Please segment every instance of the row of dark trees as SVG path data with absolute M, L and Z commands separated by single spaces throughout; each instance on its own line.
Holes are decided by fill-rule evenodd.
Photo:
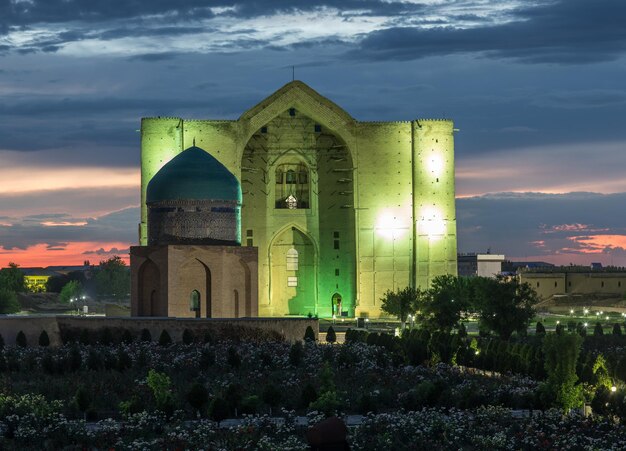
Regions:
M 482 331 L 491 331 L 504 340 L 508 340 L 515 331 L 524 335 L 535 313 L 533 307 L 539 300 L 535 291 L 526 283 L 520 283 L 518 279 L 499 276 L 495 278 L 477 277 L 472 278 L 443 275 L 434 278 L 429 289 L 424 290 L 409 287 L 395 291 L 387 291 L 381 300 L 381 310 L 397 317 L 404 325 L 409 317 L 414 315 L 420 326 L 432 331 L 450 332 L 461 327 L 462 321 L 473 315 L 479 319 L 479 326 Z
M 116 299 L 126 299 L 130 292 L 130 272 L 125 262 L 118 255 L 109 259 L 101 261 L 91 274 L 87 274 L 83 271 L 74 271 L 67 274 L 62 274 L 48 278 L 45 291 L 59 293 L 59 299 L 63 302 L 68 302 L 73 298 L 78 298 L 85 294 L 91 298 Z M 10 262 L 7 268 L 0 269 L 0 314 L 15 313 L 20 310 L 17 294 L 27 291 L 24 275 L 17 264 Z
M 69 299 L 78 297 L 83 294 L 85 294 L 92 298 L 106 298 L 123 299 L 127 297 L 130 292 L 130 272 L 125 262 L 118 255 L 102 261 L 94 270 L 91 275 L 83 271 L 76 271 L 70 272 L 66 275 L 51 276 L 46 285 L 46 291 L 60 293 L 60 299 L 64 302 L 69 302 Z

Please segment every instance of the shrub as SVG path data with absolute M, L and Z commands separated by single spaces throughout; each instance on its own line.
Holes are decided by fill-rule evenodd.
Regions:
M 204 385 L 198 382 L 194 382 L 191 386 L 186 398 L 191 407 L 195 409 L 200 417 L 202 407 L 203 408 L 207 404 L 208 400 L 208 392 Z
M 158 341 L 159 345 L 164 347 L 168 346 L 172 344 L 172 340 L 168 332 L 164 329 L 161 333 Z
M 290 364 L 296 367 L 300 365 L 304 353 L 302 344 L 300 341 L 296 341 L 291 347 L 289 353 L 289 360 Z
M 620 336 L 622 335 L 622 332 L 621 327 L 619 323 L 615 323 L 612 331 L 613 335 Z
M 330 343 L 335 343 L 337 338 L 333 327 L 331 325 L 328 329 L 326 336 L 326 341 Z
M 257 413 L 259 406 L 261 402 L 260 398 L 256 395 L 251 395 L 244 398 L 241 402 L 241 413 L 243 414 L 252 415 Z
M 20 347 L 26 347 L 27 345 L 27 340 L 25 335 L 23 331 L 20 330 L 17 335 L 16 338 L 16 345 Z
M 215 355 L 214 351 L 211 350 L 206 348 L 203 348 L 200 355 L 199 366 L 201 370 L 206 370 L 211 366 L 215 364 Z
M 602 336 L 603 334 L 603 329 L 601 323 L 597 322 L 594 328 L 594 332 L 593 335 L 596 336 Z
M 150 342 L 152 341 L 152 337 L 150 332 L 148 329 L 144 328 L 141 333 L 141 341 L 146 342 Z
M 228 348 L 227 353 L 227 362 L 231 367 L 235 368 L 239 368 L 241 365 L 241 358 L 235 347 L 234 349 L 232 346 Z
M 86 413 L 90 406 L 92 402 L 92 398 L 90 394 L 84 386 L 80 386 L 77 390 L 74 396 L 74 402 L 79 411 L 83 413 L 84 417 L 86 418 Z
M 46 331 L 44 330 L 43 329 L 39 337 L 39 346 L 46 347 L 50 345 L 50 340 L 48 335 Z
M 125 344 L 131 344 L 133 340 L 132 334 L 131 333 L 128 329 L 124 329 L 123 334 L 122 332 L 121 342 Z
M 467 331 L 465 324 L 462 321 L 459 326 L 458 331 L 457 333 L 460 338 L 466 338 L 468 334 Z
M 189 329 L 186 329 L 183 331 L 182 340 L 185 345 L 189 345 L 193 343 L 195 338 L 194 335 Z
M 100 342 L 104 345 L 107 346 L 111 345 L 113 342 L 113 336 L 110 328 L 108 327 L 104 327 L 101 332 Z
M 545 335 L 546 333 L 546 331 L 544 326 L 541 321 L 538 321 L 536 324 L 536 335 Z
M 147 376 L 146 381 L 147 385 L 151 389 L 156 402 L 157 408 L 167 413 L 172 408 L 173 402 L 171 390 L 171 380 L 167 374 L 158 372 L 153 369 L 150 369 Z
M 276 407 L 279 405 L 282 398 L 282 393 L 274 384 L 270 383 L 264 387 L 262 394 L 262 399 L 264 403 L 270 406 L 270 415 L 272 407 Z
M 86 329 L 81 329 L 79 337 L 79 342 L 84 345 L 86 345 L 90 344 L 90 335 L 88 330 Z
M 209 330 L 205 330 L 204 334 L 203 339 L 204 344 L 210 344 L 214 342 L 213 336 Z
M 315 341 L 315 334 L 312 327 L 311 326 L 307 326 L 306 331 L 305 329 L 304 340 L 307 341 Z
M 16 313 L 20 311 L 20 305 L 18 301 L 16 293 L 6 288 L 2 287 L 0 290 L 0 314 L 5 314 Z
M 218 422 L 218 424 L 223 420 L 227 418 L 229 410 L 227 401 L 220 397 L 215 397 L 211 402 L 208 409 L 209 417 L 214 421 Z
M 3 336 L 0 333 L 0 349 L 4 348 L 5 344 Z
M 318 396 L 317 392 L 314 386 L 309 382 L 306 383 L 302 389 L 300 400 L 302 408 L 308 408 L 310 404 L 317 400 Z

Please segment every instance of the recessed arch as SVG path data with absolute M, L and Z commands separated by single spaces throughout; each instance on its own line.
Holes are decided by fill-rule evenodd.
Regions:
M 299 228 L 294 226 L 284 228 L 274 236 L 269 247 L 270 287 L 270 301 L 275 315 L 304 315 L 316 313 L 317 295 L 317 250 L 313 239 Z M 288 254 L 294 255 L 296 252 L 298 256 L 298 265 L 296 270 L 293 266 L 288 266 Z
M 151 316 L 164 315 L 160 310 L 159 300 L 160 288 L 160 272 L 158 267 L 154 261 L 147 259 L 140 267 L 138 273 L 139 291 L 138 316 Z

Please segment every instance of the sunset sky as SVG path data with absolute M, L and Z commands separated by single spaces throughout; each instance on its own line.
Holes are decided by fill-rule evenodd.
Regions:
M 297 78 L 340 105 L 357 120 L 404 120 L 446 117 L 456 121 L 458 251 L 503 253 L 511 259 L 588 264 L 594 261 L 626 267 L 626 0 L 465 0 L 383 1 L 285 0 L 245 2 L 200 0 L 174 2 L 157 0 L 0 0 L 0 267 L 13 260 L 23 266 L 74 264 L 125 254 L 136 241 L 139 216 L 139 132 L 141 116 L 179 116 L 187 118 L 233 119 L 292 79 L 292 64 Z

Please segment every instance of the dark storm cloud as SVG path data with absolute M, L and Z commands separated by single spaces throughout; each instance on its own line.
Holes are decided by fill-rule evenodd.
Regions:
M 476 197 L 456 199 L 459 252 L 484 252 L 489 248 L 495 253 L 504 253 L 518 257 L 544 255 L 548 256 L 563 253 L 566 248 L 574 253 L 588 251 L 585 240 L 598 235 L 626 235 L 626 210 L 622 207 L 626 202 L 626 193 L 609 194 L 583 193 L 551 194 L 535 193 L 501 193 Z
M 53 218 L 58 221 L 60 219 L 80 223 L 86 221 L 86 225 L 71 225 L 49 226 L 43 225 L 44 220 L 38 221 L 29 221 L 13 217 L 12 226 L 0 225 L 0 249 L 10 250 L 17 249 L 26 249 L 31 246 L 43 243 L 50 247 L 63 247 L 66 242 L 133 242 L 137 239 L 136 230 L 139 214 L 139 210 L 137 206 L 105 215 L 98 218 L 77 218 L 70 215 L 65 215 L 61 218 Z
M 440 27 L 427 29 L 408 27 L 389 28 L 369 33 L 350 54 L 356 59 L 390 60 L 423 58 L 430 56 L 466 53 L 477 53 L 496 58 L 511 58 L 530 63 L 588 63 L 614 60 L 626 50 L 626 28 L 623 21 L 626 16 L 626 2 L 619 0 L 560 0 L 518 9 L 515 13 L 516 20 L 498 25 L 469 28 Z

